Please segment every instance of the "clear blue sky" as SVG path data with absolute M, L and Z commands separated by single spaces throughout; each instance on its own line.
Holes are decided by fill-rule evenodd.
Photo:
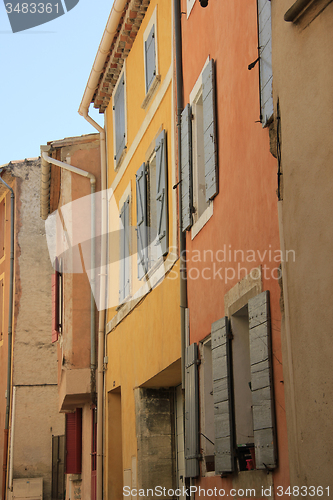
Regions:
M 9 22 L 3 1 L 0 0 L 0 83 L 1 109 L 0 132 L 0 166 L 13 160 L 40 156 L 40 145 L 67 137 L 97 132 L 77 113 L 107 20 L 114 0 L 80 0 L 77 6 L 62 16 L 39 27 L 13 34 Z M 102 125 L 103 116 L 91 106 L 91 116 Z

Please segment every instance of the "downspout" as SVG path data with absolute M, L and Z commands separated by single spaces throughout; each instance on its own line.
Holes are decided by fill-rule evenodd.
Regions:
M 2 498 L 5 499 L 8 452 L 8 441 L 9 419 L 10 410 L 11 390 L 11 379 L 12 357 L 12 327 L 13 305 L 13 292 L 14 270 L 14 190 L 0 177 L 0 181 L 11 191 L 11 222 L 10 257 L 10 279 L 9 296 L 8 329 L 8 354 L 7 377 L 7 387 L 6 410 L 5 419 L 4 442 L 3 476 L 2 489 Z
M 185 348 L 186 344 L 185 319 L 187 304 L 186 266 L 185 249 L 186 251 L 186 234 L 182 230 L 181 218 L 182 210 L 182 193 L 181 170 L 181 114 L 183 110 L 183 83 L 182 60 L 181 20 L 180 4 L 179 0 L 174 0 L 175 41 L 176 61 L 176 76 L 177 98 L 177 124 L 178 146 L 178 193 L 179 215 L 180 220 L 179 227 L 180 270 L 180 293 L 181 337 L 181 360 L 182 382 L 182 389 L 185 389 Z
M 90 179 L 91 203 L 91 275 L 90 279 L 91 283 L 90 316 L 90 327 L 91 349 L 90 366 L 91 376 L 90 385 L 92 400 L 94 400 L 94 398 L 96 387 L 95 377 L 96 365 L 96 348 L 95 323 L 96 319 L 95 310 L 95 243 L 96 227 L 95 204 L 96 178 L 93 174 L 71 165 L 55 159 L 46 154 L 51 150 L 50 146 L 41 146 L 42 166 L 42 178 L 45 174 L 44 170 L 47 166 L 50 163 L 63 169 Z M 44 209 L 44 214 L 47 214 Z
M 13 479 L 13 458 L 14 438 L 15 418 L 16 396 L 16 392 L 17 388 L 15 385 L 13 388 L 12 409 L 12 417 L 10 441 L 10 446 L 9 467 L 9 481 L 8 488 L 11 492 L 12 491 Z

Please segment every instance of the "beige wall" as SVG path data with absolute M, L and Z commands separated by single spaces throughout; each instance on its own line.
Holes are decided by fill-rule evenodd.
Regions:
M 282 147 L 283 196 L 281 204 L 280 230 L 282 241 L 286 248 L 296 250 L 296 260 L 285 264 L 283 279 L 285 306 L 283 352 L 290 461 L 290 477 L 292 485 L 333 487 L 333 476 L 331 472 L 333 466 L 331 421 L 333 408 L 332 334 L 333 313 L 332 304 L 333 286 L 332 282 L 333 270 L 332 248 L 333 244 L 333 226 L 331 222 L 333 182 L 332 172 L 333 150 L 332 118 L 333 100 L 333 2 L 305 28 L 304 18 L 297 24 L 284 22 L 284 13 L 293 5 L 293 0 L 272 1 L 273 55 L 273 80 L 275 108 L 278 98 L 280 103 Z M 328 3 L 319 0 L 314 4 Z

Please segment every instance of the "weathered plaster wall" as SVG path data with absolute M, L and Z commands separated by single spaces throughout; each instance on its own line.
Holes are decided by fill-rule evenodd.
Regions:
M 285 318 L 284 358 L 290 463 L 291 483 L 296 485 L 333 486 L 332 468 L 333 464 L 331 422 L 333 407 L 332 345 L 332 325 L 333 321 L 332 296 L 333 262 L 332 258 L 333 228 L 331 223 L 333 180 L 332 175 L 333 147 L 332 122 L 333 94 L 333 64 L 331 47 L 333 42 L 333 2 L 305 28 L 284 21 L 284 13 L 294 4 L 292 0 L 272 1 L 274 102 L 280 101 L 282 149 L 283 195 L 281 227 L 286 248 L 296 250 L 296 261 L 287 263 L 283 282 L 288 294 L 289 317 Z M 290 356 L 287 349 L 287 334 L 290 339 Z
M 16 387 L 15 412 L 11 417 L 11 433 L 14 425 L 13 444 L 13 478 L 32 477 L 44 477 L 44 499 L 51 499 L 51 481 L 52 435 L 64 434 L 64 417 L 58 413 L 57 402 L 57 358 L 56 347 L 51 344 L 51 277 L 52 269 L 46 244 L 44 222 L 39 218 L 40 159 L 11 162 L 7 167 L 16 179 L 15 202 L 15 281 L 14 285 L 15 299 L 13 334 L 13 374 L 12 383 Z

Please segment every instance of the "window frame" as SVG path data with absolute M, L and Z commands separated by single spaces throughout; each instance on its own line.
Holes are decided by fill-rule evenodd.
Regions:
M 145 97 L 142 103 L 141 108 L 146 109 L 151 101 L 152 98 L 161 80 L 161 77 L 159 73 L 158 56 L 158 38 L 157 15 L 157 4 L 149 20 L 146 28 L 143 35 L 143 60 L 144 62 L 143 67 L 144 71 L 145 93 Z M 148 87 L 147 76 L 147 62 L 146 43 L 153 27 L 154 27 L 155 65 L 155 73 L 154 77 Z
M 117 171 L 122 163 L 127 151 L 127 99 L 126 92 L 127 88 L 126 65 L 125 61 L 123 67 L 119 75 L 119 77 L 114 89 L 112 96 L 112 109 L 113 131 L 113 141 L 114 163 L 114 170 Z M 123 78 L 124 80 L 124 146 L 119 158 L 117 158 L 116 131 L 116 118 L 115 99 L 117 92 L 119 86 Z
M 197 204 L 198 200 L 198 162 L 196 157 L 197 147 L 197 131 L 195 127 L 196 121 L 195 112 L 194 108 L 203 91 L 203 72 L 208 65 L 210 60 L 209 56 L 208 56 L 197 80 L 189 96 L 189 102 L 192 109 L 192 167 L 192 179 L 193 205 L 194 211 L 192 215 L 193 221 L 191 228 L 191 239 L 193 240 L 213 215 L 213 210 L 214 200 L 210 200 L 205 210 L 198 217 L 198 208 Z

